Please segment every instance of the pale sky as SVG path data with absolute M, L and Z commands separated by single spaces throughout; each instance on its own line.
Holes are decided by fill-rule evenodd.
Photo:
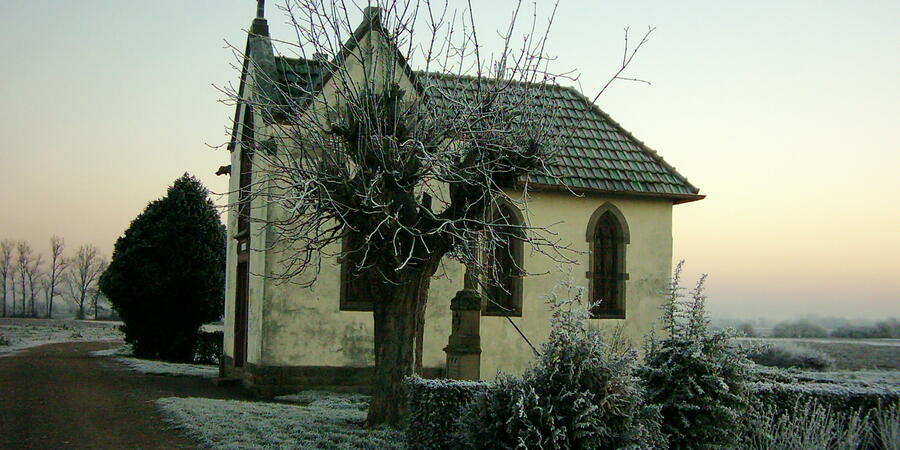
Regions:
M 768 1 L 562 0 L 550 42 L 559 67 L 579 70 L 581 89 L 592 98 L 615 70 L 621 58 L 622 27 L 631 26 L 634 39 L 650 24 L 658 28 L 625 75 L 649 79 L 652 85 L 619 82 L 598 100 L 599 106 L 688 177 L 709 198 L 674 208 L 675 259 L 687 259 L 687 281 L 709 272 L 709 306 L 714 315 L 782 318 L 810 314 L 874 318 L 900 315 L 900 31 L 900 1 Z M 3 0 L 0 4 L 0 50 L 4 56 L 0 80 L 0 166 L 2 170 L 0 238 L 28 240 L 41 251 L 53 233 L 64 237 L 70 247 L 92 242 L 109 256 L 115 240 L 149 201 L 162 195 L 166 187 L 185 171 L 198 176 L 212 191 L 225 192 L 227 180 L 212 173 L 228 161 L 228 150 L 207 147 L 225 142 L 233 110 L 219 102 L 223 97 L 213 86 L 238 81 L 226 40 L 241 48 L 256 6 L 253 0 L 131 1 Z M 476 2 L 476 20 L 485 31 L 492 31 L 506 22 L 512 1 Z M 273 37 L 289 39 L 292 34 L 270 0 L 267 13 Z

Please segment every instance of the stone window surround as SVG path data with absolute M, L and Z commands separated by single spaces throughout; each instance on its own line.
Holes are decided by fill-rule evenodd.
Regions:
M 589 269 L 585 274 L 589 284 L 588 299 L 594 299 L 594 271 L 595 265 L 594 242 L 598 225 L 604 214 L 609 213 L 613 215 L 618 222 L 622 236 L 618 249 L 619 255 L 616 272 L 619 276 L 618 289 L 620 298 L 618 303 L 622 306 L 619 311 L 606 314 L 592 314 L 591 319 L 626 319 L 626 281 L 630 278 L 626 270 L 626 258 L 627 254 L 626 247 L 630 242 L 630 234 L 624 214 L 612 203 L 607 201 L 597 208 L 589 219 L 586 231 L 586 240 L 588 244 L 589 260 Z

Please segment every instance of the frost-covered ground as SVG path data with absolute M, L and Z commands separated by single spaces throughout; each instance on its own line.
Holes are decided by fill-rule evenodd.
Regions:
M 20 319 L 1 318 L 0 323 L 0 357 L 9 355 L 17 351 L 36 346 L 53 343 L 97 341 L 121 340 L 125 337 L 117 328 L 122 324 L 118 322 L 101 322 L 70 320 Z
M 842 339 L 828 338 L 822 339 L 800 338 L 742 338 L 737 340 L 741 343 L 764 344 L 776 344 L 788 342 L 803 347 L 809 348 L 823 352 L 835 360 L 836 368 L 840 370 L 866 371 L 875 370 L 900 371 L 900 339 Z
M 401 431 L 389 428 L 371 429 L 363 428 L 368 400 L 365 396 L 314 391 L 306 391 L 296 395 L 279 397 L 279 400 L 299 403 L 295 404 L 173 397 L 157 400 L 157 406 L 169 422 L 199 442 L 201 447 L 233 449 L 266 448 L 293 449 L 298 448 L 347 449 L 395 449 L 404 448 L 404 439 Z
M 211 378 L 218 376 L 218 366 L 177 363 L 173 363 L 153 360 L 141 359 L 132 357 L 132 351 L 130 345 L 126 345 L 121 347 L 105 350 L 91 352 L 90 355 L 96 357 L 110 357 L 126 366 L 130 369 L 139 372 L 149 374 L 177 376 L 195 376 Z

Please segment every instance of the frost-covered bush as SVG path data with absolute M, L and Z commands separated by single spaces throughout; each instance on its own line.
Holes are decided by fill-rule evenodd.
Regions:
M 652 332 L 647 341 L 646 360 L 642 373 L 647 387 L 648 401 L 661 409 L 663 430 L 668 436 L 671 448 L 694 448 L 733 447 L 739 436 L 739 419 L 746 407 L 745 393 L 749 364 L 741 348 L 732 344 L 733 331 L 711 331 L 705 309 L 705 297 L 703 293 L 704 275 L 691 292 L 690 300 L 685 299 L 680 283 L 681 262 L 675 271 L 663 310 L 663 324 L 666 336 L 660 340 Z
M 753 382 L 748 384 L 748 391 L 755 400 L 769 407 L 777 408 L 782 411 L 788 411 L 796 405 L 814 401 L 819 404 L 840 412 L 846 412 L 854 410 L 866 413 L 900 401 L 900 387 L 890 384 L 882 384 L 870 385 L 850 383 L 796 382 L 792 383 L 776 382 Z
M 741 439 L 741 447 L 750 450 L 789 449 L 840 449 L 853 450 L 867 447 L 869 439 L 869 426 L 865 417 L 856 411 L 843 412 L 837 411 L 813 401 L 795 403 L 788 411 L 783 411 L 774 406 L 757 403 L 745 416 L 744 432 Z
M 781 322 L 774 327 L 771 334 L 773 337 L 790 338 L 823 338 L 829 336 L 826 329 L 807 320 L 799 320 L 791 322 Z
M 406 380 L 406 388 L 409 401 L 406 431 L 407 445 L 414 449 L 451 449 L 460 447 L 459 420 L 465 406 L 474 400 L 478 394 L 486 390 L 489 383 L 484 382 L 443 380 L 428 380 L 416 377 L 412 377 Z
M 752 350 L 748 355 L 751 360 L 758 364 L 771 367 L 809 369 L 819 371 L 824 371 L 834 367 L 834 360 L 829 356 L 823 352 L 791 343 L 778 343 Z
M 550 337 L 536 361 L 521 378 L 501 376 L 467 408 L 462 427 L 466 445 L 472 448 L 536 448 L 551 449 L 574 448 L 664 448 L 665 441 L 658 427 L 658 412 L 645 404 L 643 391 L 636 374 L 636 354 L 630 350 L 621 350 L 602 333 L 588 328 L 589 309 L 579 303 L 579 293 L 570 301 L 551 294 L 548 301 L 553 313 Z

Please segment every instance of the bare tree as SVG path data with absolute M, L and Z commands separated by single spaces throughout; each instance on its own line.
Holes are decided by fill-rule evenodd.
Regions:
M 19 289 L 21 297 L 21 316 L 27 316 L 27 300 L 28 296 L 26 287 L 29 276 L 29 270 L 32 264 L 33 252 L 28 241 L 19 241 L 16 245 L 16 272 L 19 278 Z
M 4 239 L 0 244 L 0 289 L 2 289 L 2 316 L 7 317 L 7 301 L 8 285 L 12 278 L 12 265 L 13 263 L 12 254 L 14 246 L 12 242 Z
M 99 286 L 97 286 L 91 290 L 90 296 L 91 305 L 93 309 L 94 320 L 98 320 L 99 312 L 99 304 L 101 300 L 105 298 Z M 108 262 L 102 256 L 97 263 L 97 270 L 98 274 L 103 274 L 108 266 Z
M 89 294 L 95 286 L 104 266 L 102 257 L 98 256 L 98 249 L 92 245 L 82 245 L 77 251 L 68 268 L 67 280 L 71 297 L 78 307 L 77 317 L 80 319 L 85 319 L 85 304 L 89 298 Z
M 54 235 L 51 239 L 51 256 L 50 265 L 47 276 L 46 287 L 47 317 L 52 319 L 53 307 L 53 302 L 55 298 L 59 284 L 69 263 L 68 259 L 64 257 L 63 253 L 65 248 L 65 244 L 63 239 Z
M 43 261 L 43 255 L 39 253 L 32 258 L 31 264 L 27 268 L 27 276 L 29 292 L 30 308 L 29 313 L 30 317 L 37 317 L 36 299 L 41 285 L 41 281 L 44 276 L 42 269 Z
M 367 424 L 398 423 L 403 412 L 402 380 L 416 369 L 430 280 L 446 256 L 459 261 L 480 278 L 499 285 L 483 260 L 485 252 L 510 239 L 526 240 L 534 250 L 563 263 L 569 261 L 552 231 L 527 223 L 515 226 L 490 218 L 501 203 L 516 202 L 527 212 L 528 183 L 532 174 L 553 175 L 544 164 L 554 158 L 556 133 L 543 113 L 540 96 L 561 75 L 550 73 L 544 48 L 555 8 L 544 24 L 536 13 L 520 35 L 521 2 L 513 9 L 509 27 L 501 31 L 498 51 L 485 53 L 476 30 L 471 2 L 464 11 L 451 11 L 445 2 L 379 0 L 379 8 L 366 8 L 360 29 L 350 18 L 353 6 L 342 1 L 294 0 L 284 5 L 301 45 L 292 48 L 296 55 L 321 63 L 322 81 L 292 89 L 307 89 L 306 95 L 293 95 L 273 79 L 266 79 L 268 58 L 250 58 L 258 75 L 258 95 L 248 97 L 232 91 L 234 100 L 261 115 L 272 131 L 242 135 L 240 148 L 253 152 L 252 186 L 242 189 L 239 204 L 233 205 L 245 220 L 263 220 L 276 239 L 270 247 L 282 255 L 282 270 L 272 275 L 306 286 L 313 284 L 326 257 L 346 257 L 374 305 L 375 378 Z M 262 219 L 248 218 L 246 206 L 253 199 L 261 199 L 281 212 Z M 415 60 L 424 71 L 414 73 L 406 63 Z M 317 95 L 326 83 L 335 95 Z M 270 151 L 272 140 L 277 140 L 281 150 Z M 340 250 L 343 237 L 354 244 Z M 447 80 L 460 81 L 449 88 Z
M 10 287 L 10 293 L 11 305 L 10 316 L 16 316 L 16 299 L 17 297 L 15 277 L 16 271 L 16 267 L 12 267 L 10 270 L 10 280 L 11 278 Z

